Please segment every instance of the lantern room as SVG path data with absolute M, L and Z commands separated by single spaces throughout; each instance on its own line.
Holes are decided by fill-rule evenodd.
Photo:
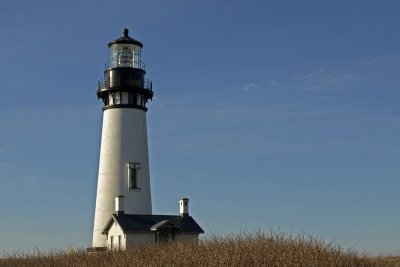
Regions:
M 104 104 L 104 109 L 115 108 L 135 108 L 147 111 L 146 104 L 153 97 L 152 82 L 145 78 L 145 65 L 142 61 L 141 55 L 142 43 L 134 39 L 129 36 L 129 30 L 125 28 L 123 32 L 123 36 L 110 42 L 108 46 L 110 50 L 110 56 L 104 72 L 104 78 L 98 81 L 98 87 L 97 96 L 103 100 Z
M 141 60 L 141 50 L 144 45 L 140 42 L 134 39 L 129 36 L 129 29 L 124 29 L 122 37 L 115 40 L 111 41 L 108 45 L 110 49 L 110 54 L 108 68 L 116 68 L 123 67 L 144 69 L 144 65 Z

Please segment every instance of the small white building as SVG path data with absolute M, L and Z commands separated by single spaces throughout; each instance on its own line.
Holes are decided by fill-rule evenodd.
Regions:
M 188 198 L 183 198 L 179 201 L 180 207 L 180 215 L 151 215 L 129 214 L 124 214 L 124 196 L 118 196 L 115 200 L 115 213 L 111 215 L 102 232 L 106 237 L 107 241 L 106 245 L 108 249 L 125 249 L 130 246 L 159 243 L 174 241 L 192 241 L 197 242 L 199 234 L 204 233 L 202 229 L 188 213 Z

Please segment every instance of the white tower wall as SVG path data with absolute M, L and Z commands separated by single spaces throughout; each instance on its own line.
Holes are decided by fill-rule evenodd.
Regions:
M 147 133 L 146 114 L 144 110 L 132 108 L 113 108 L 104 110 L 99 167 L 99 171 L 95 212 L 93 238 L 92 247 L 102 247 L 106 245 L 106 236 L 101 234 L 103 228 L 114 211 L 114 200 L 117 195 L 125 195 L 124 204 L 124 211 L 128 214 L 152 214 L 150 184 L 149 163 Z M 137 169 L 137 183 L 139 188 L 135 189 L 129 189 L 129 170 L 128 163 L 139 163 L 140 169 Z

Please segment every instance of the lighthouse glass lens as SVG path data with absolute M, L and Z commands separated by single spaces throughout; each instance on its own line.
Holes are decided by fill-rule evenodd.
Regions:
M 131 44 L 113 44 L 110 48 L 110 57 L 109 68 L 124 67 L 142 68 L 141 57 L 141 48 L 138 46 Z
M 133 54 L 129 47 L 125 46 L 125 47 L 118 51 L 118 67 L 133 67 Z

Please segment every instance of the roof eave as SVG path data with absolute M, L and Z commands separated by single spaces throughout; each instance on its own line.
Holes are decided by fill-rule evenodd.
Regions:
M 119 223 L 117 219 L 117 216 L 114 214 L 113 213 L 107 222 L 101 233 L 104 235 L 106 235 L 108 233 L 109 229 L 111 226 L 112 222 L 117 222 L 120 227 L 125 234 L 125 231 L 121 225 Z
M 202 231 L 179 231 L 176 233 L 183 234 L 204 234 L 204 233 L 203 229 Z M 146 231 L 125 231 L 124 233 L 128 234 L 141 233 L 153 233 L 156 231 L 148 230 Z
M 143 44 L 142 43 L 138 41 L 133 39 L 129 40 L 117 40 L 119 39 L 111 41 L 108 45 L 108 47 L 111 47 L 111 45 L 116 44 L 133 44 L 139 46 L 141 48 L 143 48 Z

